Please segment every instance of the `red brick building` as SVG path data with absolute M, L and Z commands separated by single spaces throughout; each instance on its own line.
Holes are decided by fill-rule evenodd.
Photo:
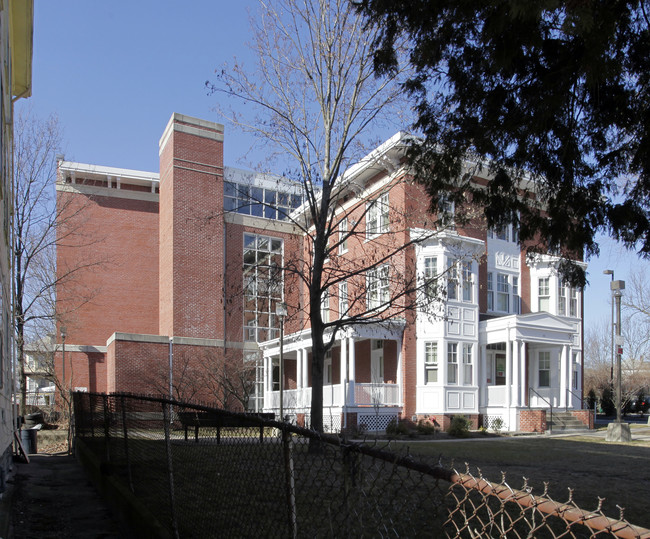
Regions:
M 60 161 L 57 200 L 63 215 L 74 212 L 63 228 L 75 239 L 58 248 L 58 272 L 82 267 L 56 291 L 66 335 L 66 384 L 91 391 L 167 393 L 171 382 L 174 397 L 206 400 L 236 406 L 236 396 L 224 397 L 224 380 L 243 385 L 241 366 L 257 365 L 255 392 L 247 403 L 249 408 L 279 411 L 279 323 L 275 307 L 282 301 L 290 306 L 284 343 L 284 407 L 291 419 L 308 423 L 311 389 L 310 323 L 305 308 L 306 288 L 298 277 L 278 268 L 309 263 L 310 250 L 306 235 L 285 216 L 301 220 L 301 186 L 284 179 L 223 166 L 224 126 L 174 113 L 160 141 L 160 174 Z M 436 217 L 430 213 L 428 199 L 403 165 L 406 136 L 399 133 L 345 173 L 339 183 L 333 225 L 338 230 L 337 245 L 326 263 L 330 275 L 363 262 L 368 269 L 331 280 L 321 311 L 325 322 L 364 312 L 367 319 L 335 333 L 334 344 L 325 361 L 324 416 L 329 429 L 360 426 L 382 430 L 393 417 L 431 417 L 444 427 L 453 415 L 462 414 L 488 426 L 514 430 L 540 428 L 547 408 L 580 409 L 582 384 L 582 293 L 564 285 L 557 275 L 554 256 L 541 256 L 528 260 L 519 245 L 515 227 L 488 231 L 478 210 L 462 227 L 440 217 L 460 210 L 448 207 Z M 427 294 L 427 283 L 437 283 L 437 297 L 425 298 L 427 307 L 403 308 L 407 295 L 392 303 L 398 276 L 418 285 L 418 293 Z

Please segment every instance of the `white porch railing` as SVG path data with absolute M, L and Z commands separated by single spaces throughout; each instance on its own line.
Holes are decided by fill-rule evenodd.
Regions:
M 400 404 L 400 393 L 398 384 L 387 384 L 355 383 L 354 402 L 347 402 L 349 406 L 362 405 L 396 406 Z M 283 397 L 283 408 L 288 409 L 308 409 L 311 405 L 311 388 L 285 390 Z M 343 406 L 342 384 L 335 384 L 323 386 L 323 406 Z M 270 409 L 280 408 L 280 391 L 266 392 L 265 408 Z
M 400 405 L 400 398 L 399 385 L 393 384 L 355 383 L 355 405 Z
M 498 386 L 487 386 L 488 406 L 492 406 L 505 405 L 506 399 L 506 385 L 500 385 Z

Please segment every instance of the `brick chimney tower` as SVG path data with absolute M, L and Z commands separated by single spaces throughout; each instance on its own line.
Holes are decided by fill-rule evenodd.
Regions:
M 223 325 L 222 284 L 224 267 L 223 252 L 223 147 L 224 125 L 173 113 L 159 142 L 160 167 L 159 286 L 159 335 L 216 339 L 222 337 L 219 333 Z

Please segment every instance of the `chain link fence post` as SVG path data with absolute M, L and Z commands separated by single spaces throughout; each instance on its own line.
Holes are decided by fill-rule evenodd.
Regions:
M 105 440 L 105 456 L 106 462 L 108 465 L 111 461 L 110 442 L 110 415 L 109 406 L 108 395 L 104 395 L 102 400 L 103 404 L 104 430 Z
M 294 467 L 293 454 L 293 441 L 291 433 L 283 426 L 282 431 L 282 438 L 284 459 L 285 475 L 288 515 L 288 522 L 291 532 L 291 538 L 297 539 L 297 514 L 295 492 Z
M 135 493 L 132 477 L 132 472 L 130 459 L 129 452 L 129 444 L 128 440 L 129 436 L 127 424 L 127 420 L 125 400 L 124 395 L 121 395 L 120 400 L 123 430 L 124 443 L 126 464 L 127 464 L 127 474 L 129 486 L 131 492 Z
M 173 464 L 173 459 L 171 443 L 170 422 L 171 424 L 171 404 L 163 402 L 162 404 L 164 432 L 165 438 L 167 461 L 168 482 L 170 501 L 170 511 L 171 515 L 173 536 L 177 539 L 179 539 L 176 510 L 174 481 Z

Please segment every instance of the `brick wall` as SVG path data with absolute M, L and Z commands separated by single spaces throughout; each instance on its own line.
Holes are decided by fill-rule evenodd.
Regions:
M 63 238 L 57 248 L 57 274 L 60 282 L 57 286 L 57 309 L 61 316 L 61 324 L 67 327 L 67 344 L 72 345 L 85 345 L 104 346 L 112 333 L 118 331 L 144 333 L 156 333 L 158 325 L 158 203 L 146 200 L 136 200 L 119 197 L 119 190 L 106 190 L 107 196 L 84 194 L 80 192 L 57 191 L 58 210 L 71 217 L 63 220 L 59 235 Z
M 160 282 L 160 334 L 216 339 L 222 336 L 223 320 L 223 296 L 220 284 L 224 279 L 223 243 L 224 239 L 223 208 L 223 126 L 174 113 L 161 140 L 160 201 L 161 212 L 160 263 L 161 267 Z M 170 145 L 172 154 L 167 153 Z
M 547 430 L 547 425 L 546 410 L 534 410 L 530 409 L 528 410 L 521 410 L 519 414 L 519 430 L 523 432 L 535 432 L 542 433 Z
M 571 412 L 572 416 L 578 419 L 585 425 L 590 429 L 594 429 L 594 410 L 572 410 Z

